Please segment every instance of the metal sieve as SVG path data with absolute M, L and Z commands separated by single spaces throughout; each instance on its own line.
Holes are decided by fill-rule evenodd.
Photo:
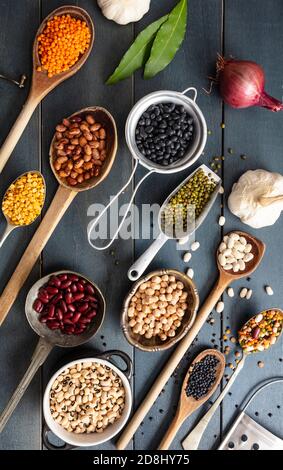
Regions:
M 137 102 L 130 112 L 127 119 L 125 127 L 125 136 L 128 147 L 132 156 L 135 160 L 135 164 L 129 179 L 116 195 L 112 198 L 110 202 L 92 222 L 88 228 L 88 240 L 91 246 L 98 250 L 104 250 L 110 247 L 117 236 L 128 214 L 130 207 L 139 188 L 145 179 L 153 173 L 167 174 L 170 173 L 176 173 L 184 170 L 196 162 L 202 153 L 206 143 L 207 137 L 207 127 L 205 119 L 200 109 L 196 103 L 197 91 L 194 87 L 189 87 L 182 92 L 163 90 L 148 94 Z M 194 124 L 194 132 L 192 141 L 189 146 L 185 155 L 179 160 L 165 167 L 149 160 L 140 152 L 136 144 L 135 137 L 135 131 L 139 120 L 142 114 L 152 105 L 169 102 L 184 106 L 187 112 L 192 116 Z M 149 170 L 141 179 L 136 186 L 124 215 L 114 235 L 108 244 L 101 246 L 95 245 L 91 240 L 91 234 L 99 221 L 108 210 L 114 202 L 126 189 L 132 180 L 136 172 L 138 164 Z M 193 99 L 186 96 L 189 91 L 193 92 Z

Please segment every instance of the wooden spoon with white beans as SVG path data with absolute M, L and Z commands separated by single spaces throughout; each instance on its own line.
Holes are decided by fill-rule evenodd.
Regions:
M 172 374 L 204 324 L 219 299 L 225 290 L 233 281 L 247 276 L 254 272 L 260 263 L 264 254 L 265 246 L 260 240 L 245 232 L 233 231 L 240 236 L 244 236 L 248 243 L 252 245 L 251 252 L 254 256 L 252 260 L 245 265 L 245 269 L 236 273 L 232 270 L 228 271 L 223 269 L 218 260 L 218 248 L 217 251 L 217 264 L 219 272 L 219 277 L 211 292 L 198 313 L 195 321 L 188 333 L 178 345 L 161 372 L 153 385 L 121 435 L 116 445 L 117 449 L 123 449 L 126 447 L 139 426 L 159 395 Z

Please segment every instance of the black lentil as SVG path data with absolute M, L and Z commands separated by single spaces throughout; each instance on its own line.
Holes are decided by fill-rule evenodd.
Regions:
M 155 163 L 163 166 L 167 166 L 172 164 L 183 158 L 192 142 L 194 133 L 194 122 L 192 116 L 186 110 L 184 106 L 173 103 L 160 103 L 152 105 L 143 113 L 138 122 L 135 132 L 136 143 L 139 151 L 147 158 Z
M 215 382 L 216 376 L 216 367 L 219 361 L 214 355 L 207 355 L 200 361 L 193 365 L 189 379 L 187 384 L 186 391 L 187 397 L 192 396 L 194 399 L 199 400 L 209 392 Z

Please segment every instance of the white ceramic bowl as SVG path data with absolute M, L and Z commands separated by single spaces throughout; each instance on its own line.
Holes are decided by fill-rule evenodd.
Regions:
M 130 358 L 124 353 L 120 351 L 110 351 L 95 357 L 89 357 L 72 361 L 66 364 L 62 367 L 51 377 L 45 390 L 43 401 L 43 411 L 45 420 L 47 427 L 44 432 L 44 443 L 48 449 L 56 449 L 64 448 L 96 446 L 105 442 L 113 438 L 116 434 L 120 432 L 125 425 L 130 415 L 132 404 L 132 393 L 129 381 L 132 370 L 132 364 Z M 125 406 L 122 415 L 119 419 L 109 426 L 101 433 L 77 434 L 69 432 L 65 429 L 53 419 L 50 410 L 49 399 L 51 387 L 55 380 L 66 368 L 70 368 L 79 363 L 84 363 L 87 362 L 95 362 L 108 367 L 115 371 L 122 381 L 125 391 Z M 61 447 L 57 447 L 51 444 L 46 436 L 49 430 L 68 445 Z M 109 360 L 112 356 L 120 356 L 127 365 L 127 370 L 122 371 Z

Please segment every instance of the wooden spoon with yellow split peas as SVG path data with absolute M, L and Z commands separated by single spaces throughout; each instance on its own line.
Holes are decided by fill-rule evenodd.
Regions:
M 19 176 L 9 187 L 4 195 L 2 203 L 2 210 L 7 222 L 5 230 L 0 240 L 0 248 L 8 236 L 14 229 L 32 224 L 40 215 L 45 201 L 46 187 L 43 175 L 37 171 L 30 171 Z

